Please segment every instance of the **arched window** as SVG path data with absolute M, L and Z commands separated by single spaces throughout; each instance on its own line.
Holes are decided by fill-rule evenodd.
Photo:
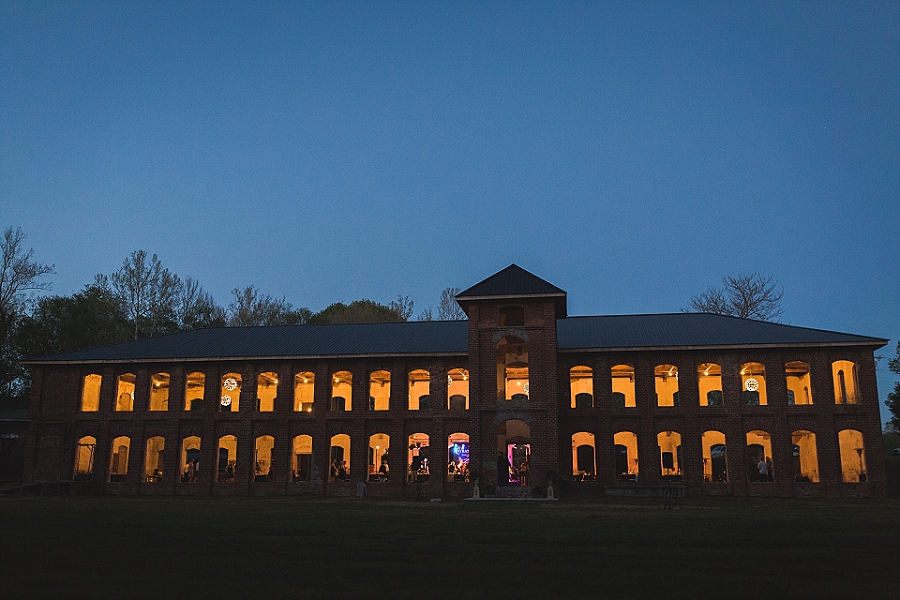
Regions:
M 865 449 L 862 432 L 854 429 L 845 429 L 838 432 L 843 481 L 847 483 L 867 482 Z
M 389 406 L 391 386 L 391 372 L 384 370 L 379 370 L 371 373 L 370 377 L 369 398 L 369 410 L 380 411 L 385 411 L 389 410 Z
M 455 482 L 464 482 L 469 481 L 469 466 L 470 438 L 468 434 L 460 432 L 456 432 L 448 436 L 448 481 Z
M 294 437 L 292 445 L 291 473 L 293 482 L 306 482 L 311 480 L 312 460 L 312 438 L 310 435 L 302 434 Z
M 797 430 L 792 433 L 792 461 L 794 481 L 804 483 L 819 483 L 819 478 L 816 438 L 815 433 L 807 430 Z
M 162 372 L 152 374 L 150 385 L 150 400 L 149 411 L 164 411 L 168 410 L 169 389 L 170 377 L 168 373 Z
M 655 390 L 657 402 L 657 406 L 679 406 L 679 400 L 678 370 L 675 365 L 667 364 L 658 365 L 654 368 Z
M 722 373 L 720 365 L 713 363 L 704 363 L 699 365 L 697 370 L 698 374 L 699 401 L 701 406 L 724 406 L 722 382 Z
M 189 411 L 195 411 L 202 410 L 205 391 L 205 374 L 202 372 L 192 372 L 187 374 L 185 388 L 185 401 L 184 410 Z
M 369 440 L 368 459 L 368 475 L 367 479 L 370 481 L 387 481 L 389 477 L 389 455 L 390 439 L 388 435 L 383 433 L 377 433 L 370 436 Z
M 785 371 L 788 401 L 788 405 L 808 405 L 812 404 L 810 373 L 808 363 L 800 361 L 790 361 L 785 364 Z
M 725 440 L 725 436 L 722 432 L 711 430 L 703 433 L 701 437 L 702 457 L 703 465 L 704 481 L 711 482 L 726 482 L 728 479 L 727 466 L 727 450 Z
M 239 412 L 239 403 L 242 384 L 242 379 L 239 373 L 233 372 L 222 375 L 221 396 L 219 403 L 219 410 L 222 412 Z
M 125 373 L 118 376 L 117 381 L 116 403 L 115 408 L 116 411 L 132 411 L 134 406 L 135 376 L 133 373 Z
M 407 466 L 407 481 L 426 480 L 430 479 L 430 463 L 429 456 L 430 438 L 427 434 L 421 433 L 414 433 L 409 436 L 408 441 Z
M 665 478 L 677 480 L 681 478 L 682 474 L 681 459 L 681 437 L 680 433 L 673 431 L 664 431 L 659 433 L 657 437 L 660 453 L 661 475 Z
M 332 375 L 332 387 L 331 410 L 338 412 L 350 411 L 352 407 L 352 385 L 353 375 L 348 371 L 338 371 Z
M 589 408 L 593 407 L 593 372 L 591 368 L 586 366 L 575 366 L 570 369 L 570 400 L 572 408 Z
M 469 406 L 469 373 L 466 369 L 458 368 L 448 370 L 448 396 L 447 401 L 449 410 L 468 410 Z
M 498 400 L 527 400 L 530 393 L 528 359 L 528 344 L 523 340 L 514 336 L 508 336 L 501 339 L 496 345 Z
M 770 433 L 760 430 L 753 430 L 746 433 L 748 475 L 751 482 L 769 482 L 774 481 L 773 464 L 773 454 Z
M 621 364 L 623 365 L 616 365 L 611 368 L 612 391 L 612 407 L 635 407 L 635 371 L 633 366 Z
M 144 481 L 148 483 L 157 482 L 161 482 L 163 477 L 164 461 L 165 439 L 160 436 L 155 436 L 147 439 L 144 470 Z
M 499 309 L 499 323 L 500 327 L 515 327 L 524 326 L 524 308 L 519 306 L 507 306 Z
M 294 411 L 299 412 L 312 413 L 314 404 L 314 390 L 315 376 L 313 372 L 305 371 L 296 374 L 294 378 Z
M 273 412 L 275 409 L 275 403 L 277 395 L 278 383 L 278 378 L 277 373 L 269 371 L 258 374 L 257 382 L 257 412 Z
M 126 481 L 130 449 L 130 438 L 126 436 L 115 437 L 112 443 L 109 473 L 109 482 L 122 482 Z
M 431 410 L 430 387 L 430 372 L 421 368 L 416 370 L 410 371 L 408 379 L 408 410 Z
M 572 435 L 572 457 L 573 479 L 576 481 L 594 481 L 596 477 L 595 444 L 594 434 L 587 432 L 578 432 Z
M 350 437 L 346 434 L 337 434 L 331 437 L 330 449 L 329 481 L 349 481 L 350 475 Z
M 100 391 L 102 380 L 102 376 L 98 374 L 88 374 L 83 379 L 81 410 L 83 412 L 93 412 L 99 410 Z
M 201 439 L 197 436 L 186 436 L 182 442 L 181 458 L 182 470 L 181 481 L 184 483 L 195 483 L 199 477 Z
M 256 437 L 255 450 L 254 475 L 254 481 L 272 481 L 274 478 L 272 459 L 274 444 L 274 437 L 267 435 Z
M 79 439 L 76 446 L 73 479 L 77 481 L 91 480 L 92 476 L 94 461 L 94 457 L 96 446 L 96 439 L 92 436 L 84 436 Z
M 614 434 L 614 456 L 615 462 L 616 480 L 620 482 L 638 482 L 639 472 L 637 437 L 633 432 L 627 431 L 622 431 Z M 666 441 L 667 448 L 670 446 L 668 438 L 659 438 Z M 675 447 L 680 446 L 680 439 Z M 673 469 L 675 459 L 673 457 Z
M 237 438 L 232 435 L 220 436 L 218 446 L 217 471 L 217 482 L 224 482 L 233 481 L 235 477 L 237 462 L 236 464 L 237 448 Z
M 745 405 L 766 405 L 767 401 L 765 372 L 765 367 L 761 363 L 755 362 L 749 362 L 742 365 L 740 372 L 744 402 Z
M 832 363 L 835 397 L 836 404 L 855 404 L 859 402 L 858 372 L 856 364 L 850 361 L 844 360 L 840 360 Z

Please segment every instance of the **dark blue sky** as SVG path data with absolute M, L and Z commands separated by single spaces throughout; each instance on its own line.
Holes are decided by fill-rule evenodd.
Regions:
M 314 310 L 364 297 L 385 303 L 400 293 L 415 300 L 415 312 L 437 303 L 441 288 L 470 285 L 514 262 L 568 291 L 570 314 L 674 312 L 724 275 L 756 270 L 773 276 L 783 285 L 785 322 L 893 339 L 879 354 L 894 356 L 900 324 L 900 3 L 381 2 L 377 3 L 0 2 L 0 225 L 22 226 L 39 260 L 56 264 L 55 293 L 72 294 L 100 272 L 110 273 L 136 248 L 157 254 L 176 274 L 196 277 L 224 305 L 233 287 L 249 285 Z M 893 382 L 883 360 L 878 367 L 882 400 Z

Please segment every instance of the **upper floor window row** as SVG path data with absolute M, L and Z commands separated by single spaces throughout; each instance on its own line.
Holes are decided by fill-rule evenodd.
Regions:
M 741 403 L 749 406 L 769 404 L 766 368 L 761 362 L 747 362 L 742 365 L 737 373 L 740 383 Z M 787 405 L 809 405 L 814 404 L 809 364 L 802 361 L 790 361 L 784 364 L 784 371 Z M 835 404 L 856 404 L 860 401 L 857 364 L 846 360 L 840 360 L 832 362 L 832 375 Z M 700 406 L 724 406 L 723 373 L 721 365 L 714 363 L 703 363 L 698 365 L 696 373 Z M 677 365 L 659 364 L 654 367 L 654 384 L 655 402 L 657 406 L 680 406 L 680 374 Z M 590 408 L 594 406 L 594 385 L 593 368 L 583 365 L 576 365 L 569 370 L 570 408 Z M 610 372 L 613 407 L 635 407 L 637 403 L 635 388 L 635 370 L 632 365 L 622 364 L 611 367 Z
M 431 387 L 434 374 L 424 369 L 416 369 L 408 372 L 406 405 L 408 410 L 428 410 L 432 408 Z M 222 412 L 236 412 L 240 410 L 244 385 L 242 374 L 230 371 L 220 378 L 215 410 Z M 466 369 L 454 368 L 446 372 L 447 388 L 446 407 L 451 410 L 467 410 L 469 406 L 469 374 Z M 345 370 L 333 372 L 331 379 L 329 409 L 333 411 L 352 411 L 353 385 L 353 374 Z M 208 392 L 206 375 L 201 371 L 186 373 L 181 406 L 184 411 L 202 411 Z M 300 371 L 293 376 L 293 412 L 313 413 L 316 375 L 310 371 Z M 273 412 L 278 401 L 279 391 L 279 378 L 277 372 L 265 371 L 256 376 L 256 412 Z M 369 410 L 380 411 L 389 409 L 391 400 L 391 372 L 386 370 L 375 370 L 369 376 Z M 168 411 L 172 379 L 168 373 L 159 372 L 151 375 L 146 408 L 150 411 Z M 137 378 L 134 373 L 124 373 L 116 377 L 116 386 L 114 408 L 115 412 L 130 412 L 135 410 L 135 397 Z M 92 373 L 82 377 L 81 412 L 99 412 L 103 378 L 100 374 Z

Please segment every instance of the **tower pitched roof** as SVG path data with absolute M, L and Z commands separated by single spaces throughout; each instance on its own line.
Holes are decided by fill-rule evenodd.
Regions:
M 562 318 L 566 316 L 566 292 L 554 285 L 522 268 L 515 264 L 511 265 L 467 289 L 456 296 L 457 301 L 465 308 L 464 303 L 478 300 L 499 299 L 506 298 L 515 299 L 544 298 L 553 299 L 557 308 L 557 318 Z

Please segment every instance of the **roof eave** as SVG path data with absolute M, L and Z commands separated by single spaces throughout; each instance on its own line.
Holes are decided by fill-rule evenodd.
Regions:
M 869 347 L 876 349 L 886 346 L 889 340 L 875 340 L 871 341 L 837 342 L 806 342 L 790 343 L 744 344 L 698 345 L 641 346 L 611 347 L 557 348 L 559 353 L 602 352 L 608 353 L 615 352 L 666 351 L 711 350 L 737 350 L 760 349 L 791 348 L 817 348 L 826 347 L 830 348 L 851 346 L 856 347 Z
M 343 359 L 411 357 L 439 357 L 468 356 L 468 351 L 454 351 L 448 352 L 372 353 L 299 355 L 267 355 L 245 356 L 219 356 L 185 357 L 141 358 L 100 359 L 61 360 L 51 361 L 19 361 L 23 365 L 65 365 L 88 364 L 157 363 L 191 363 L 237 361 L 266 361 L 289 360 L 310 360 Z

